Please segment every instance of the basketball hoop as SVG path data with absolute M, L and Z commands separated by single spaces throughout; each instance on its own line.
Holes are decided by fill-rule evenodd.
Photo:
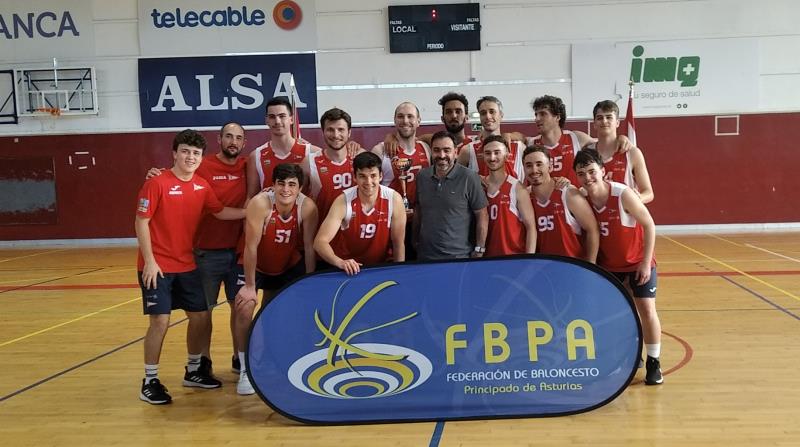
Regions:
M 36 109 L 35 108 L 36 112 L 43 114 L 48 114 L 55 117 L 60 117 L 61 115 L 61 109 L 56 107 L 42 107 Z

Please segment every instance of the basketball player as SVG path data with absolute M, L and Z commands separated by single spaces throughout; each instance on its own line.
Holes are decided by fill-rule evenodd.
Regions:
M 316 265 L 316 257 L 312 246 L 318 222 L 317 209 L 313 201 L 300 192 L 304 174 L 298 164 L 278 164 L 272 172 L 272 190 L 264 190 L 253 197 L 247 206 L 246 229 L 246 242 L 242 258 L 244 285 L 237 294 L 234 308 L 235 324 L 235 341 L 241 366 L 240 378 L 236 388 L 239 395 L 253 394 L 254 390 L 246 373 L 245 352 L 247 332 L 251 322 L 257 299 L 257 290 L 263 290 L 262 304 L 266 302 L 274 292 L 305 273 L 314 272 Z
M 187 341 L 188 359 L 183 382 L 184 387 L 220 388 L 221 382 L 200 369 L 202 350 L 206 348 L 210 316 L 207 300 L 203 292 L 202 278 L 197 268 L 192 251 L 195 233 L 204 214 L 209 212 L 219 219 L 230 220 L 243 219 L 244 209 L 224 207 L 205 180 L 194 174 L 201 163 L 206 146 L 205 139 L 196 131 L 188 129 L 177 134 L 173 141 L 174 164 L 171 169 L 146 181 L 140 191 L 135 222 L 135 229 L 139 245 L 138 276 L 143 298 L 144 313 L 149 316 L 149 326 L 144 340 L 145 377 L 142 383 L 140 399 L 151 404 L 169 404 L 172 398 L 158 378 L 158 364 L 172 309 L 183 309 L 188 316 Z
M 391 157 L 384 153 L 385 142 L 380 143 L 373 147 L 371 151 L 382 158 L 382 173 L 383 177 L 382 184 L 390 187 L 402 195 L 409 211 L 415 206 L 416 177 L 421 169 L 430 165 L 430 149 L 428 144 L 416 139 L 416 132 L 420 124 L 420 118 L 418 108 L 413 103 L 403 102 L 396 107 L 394 115 L 395 131 L 395 137 L 399 144 L 399 149 L 396 155 Z M 400 177 L 407 177 L 404 181 Z
M 650 178 L 642 151 L 635 146 L 626 152 L 616 152 L 617 130 L 619 126 L 619 108 L 615 102 L 608 100 L 597 102 L 593 110 L 593 126 L 597 135 L 597 141 L 586 146 L 586 148 L 596 149 L 603 160 L 607 180 L 625 184 L 638 193 L 643 203 L 649 203 L 655 198 Z
M 471 142 L 478 140 L 479 135 L 466 135 L 465 127 L 468 121 L 468 100 L 463 94 L 455 92 L 448 92 L 439 99 L 438 103 L 441 107 L 442 111 L 441 120 L 445 127 L 446 131 L 452 134 L 456 143 L 456 155 L 462 147 Z M 384 141 L 385 153 L 393 156 L 399 150 L 398 141 L 395 132 L 387 135 Z M 433 134 L 417 135 L 417 139 L 429 145 L 430 146 Z
M 458 162 L 477 172 L 482 176 L 486 176 L 490 173 L 483 158 L 482 141 L 491 135 L 501 135 L 500 127 L 503 117 L 502 104 L 498 98 L 491 96 L 485 96 L 478 100 L 477 105 L 482 126 L 480 140 L 472 142 L 464 146 L 458 155 Z M 522 155 L 525 145 L 520 141 L 512 141 L 509 147 L 509 152 L 506 162 L 506 172 L 513 177 L 519 179 L 523 174 Z
M 430 165 L 430 149 L 428 144 L 416 139 L 416 132 L 420 124 L 420 118 L 417 106 L 409 102 L 403 102 L 396 107 L 394 115 L 395 131 L 395 138 L 399 144 L 396 156 L 390 157 L 384 152 L 385 143 L 380 143 L 372 148 L 372 152 L 382 158 L 382 184 L 391 188 L 401 194 L 408 218 L 411 215 L 416 204 L 416 179 L 422 169 Z M 412 229 L 411 230 L 412 219 L 407 219 L 406 238 L 405 244 L 406 252 L 406 259 L 412 260 L 417 257 L 411 243 Z
M 403 262 L 405 258 L 404 242 L 406 221 L 406 215 L 401 196 L 395 191 L 381 184 L 381 158 L 369 151 L 356 156 L 352 162 L 357 185 L 347 189 L 336 198 L 327 216 L 320 227 L 314 242 L 314 247 L 323 260 L 351 275 L 357 274 L 362 266 L 385 262 L 391 258 L 396 262 Z
M 321 150 L 308 143 L 301 142 L 292 137 L 291 129 L 294 122 L 292 105 L 287 97 L 279 96 L 268 101 L 266 107 L 266 123 L 270 130 L 270 141 L 257 148 L 249 155 L 247 170 L 248 197 L 252 197 L 259 191 L 272 185 L 272 170 L 278 163 L 295 163 L 300 164 L 310 153 Z
M 483 158 L 489 171 L 489 175 L 484 180 L 488 202 L 489 221 L 486 248 L 486 256 L 498 256 L 536 252 L 536 233 L 534 212 L 527 189 L 515 178 L 506 172 L 506 163 L 509 153 L 504 138 L 499 135 L 489 135 L 482 143 Z
M 575 154 L 583 147 L 596 140 L 583 132 L 564 129 L 567 116 L 566 108 L 562 100 L 554 96 L 546 95 L 536 98 L 533 102 L 534 117 L 539 133 L 536 137 L 524 139 L 528 146 L 539 144 L 544 146 L 550 150 L 553 171 L 551 173 L 551 177 L 565 177 L 574 185 L 578 185 L 572 165 Z M 633 146 L 627 138 L 621 135 L 618 140 L 618 148 L 622 153 L 628 150 Z M 522 136 L 518 132 L 514 136 Z
M 536 217 L 537 253 L 557 255 L 579 258 L 595 264 L 599 245 L 599 231 L 597 222 L 589 204 L 577 188 L 568 184 L 559 187 L 555 179 L 551 177 L 552 167 L 549 149 L 540 145 L 528 146 L 523 153 L 523 162 L 527 181 L 530 186 L 530 196 Z
M 318 207 L 319 219 L 323 221 L 334 200 L 346 189 L 353 185 L 353 178 L 352 157 L 348 155 L 346 147 L 351 135 L 351 116 L 343 110 L 336 108 L 332 108 L 324 113 L 320 119 L 320 125 L 322 129 L 325 143 L 325 148 L 318 152 L 313 152 L 303 163 L 303 170 L 309 175 L 310 195 Z
M 624 184 L 605 180 L 605 171 L 602 160 L 596 150 L 586 149 L 577 153 L 573 166 L 580 182 L 587 194 L 600 228 L 600 240 L 598 263 L 617 277 L 631 293 L 642 324 L 644 342 L 647 352 L 645 385 L 657 385 L 663 382 L 660 366 L 661 328 L 656 309 L 657 272 L 654 254 L 655 240 L 655 225 L 649 212 L 637 194 Z

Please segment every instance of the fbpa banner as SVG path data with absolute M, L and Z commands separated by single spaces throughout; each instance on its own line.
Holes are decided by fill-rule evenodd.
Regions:
M 308 275 L 284 289 L 259 312 L 252 326 L 246 366 L 258 394 L 274 409 L 290 418 L 309 423 L 348 423 L 567 415 L 587 411 L 611 402 L 631 382 L 639 362 L 641 331 L 631 299 L 608 273 L 582 261 L 556 257 L 531 256 L 511 258 L 416 264 L 369 268 L 350 278 L 339 272 Z
M 757 39 L 706 39 L 702 40 L 624 42 L 573 45 L 572 54 L 573 80 L 573 107 L 570 114 L 578 116 L 590 116 L 595 103 L 605 99 L 620 99 L 619 108 L 625 110 L 629 82 L 633 81 L 637 117 L 651 115 L 677 115 L 742 112 L 758 108 L 759 82 L 759 45 Z
M 219 126 L 228 121 L 235 121 L 245 125 L 265 125 L 265 103 L 274 96 L 290 96 L 290 81 L 293 75 L 296 87 L 295 104 L 299 111 L 300 121 L 304 124 L 317 122 L 317 110 L 315 54 L 292 54 L 286 55 L 226 56 L 214 57 L 154 58 L 139 59 L 138 67 L 141 120 L 144 128 L 165 127 Z

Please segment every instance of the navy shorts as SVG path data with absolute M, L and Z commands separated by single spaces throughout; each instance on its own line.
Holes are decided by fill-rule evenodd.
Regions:
M 165 273 L 163 278 L 157 275 L 156 289 L 146 289 L 142 280 L 142 271 L 138 272 L 138 279 L 143 298 L 143 314 L 150 315 L 170 314 L 173 309 L 180 309 L 190 312 L 208 311 L 208 305 L 203 292 L 200 272 L 196 269 L 188 272 L 178 273 Z
M 634 298 L 656 298 L 657 282 L 657 271 L 655 265 L 651 269 L 651 273 L 649 281 L 642 285 L 637 285 L 636 272 L 611 272 L 618 280 L 631 289 Z
M 224 285 L 226 300 L 233 301 L 240 287 L 237 280 L 237 265 L 238 255 L 234 249 L 220 249 L 212 250 L 194 249 L 194 256 L 197 267 L 202 276 L 202 280 L 203 290 L 209 306 L 209 308 L 217 304 L 221 284 Z

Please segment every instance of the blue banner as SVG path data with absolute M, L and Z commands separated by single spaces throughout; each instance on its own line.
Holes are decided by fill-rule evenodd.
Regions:
M 161 58 L 139 58 L 138 69 L 141 121 L 143 128 L 219 126 L 232 120 L 245 125 L 265 125 L 265 103 L 275 96 L 290 96 L 292 75 L 296 86 L 295 102 L 302 124 L 313 124 L 318 122 L 317 110 L 315 54 Z
M 573 259 L 544 256 L 517 257 L 437 263 L 415 263 L 369 268 L 350 278 L 339 272 L 309 275 L 283 289 L 259 312 L 253 324 L 248 349 L 247 368 L 254 387 L 265 402 L 285 416 L 308 423 L 352 423 L 566 415 L 590 410 L 608 403 L 625 389 L 635 374 L 640 357 L 641 330 L 632 301 L 615 279 L 599 267 Z

